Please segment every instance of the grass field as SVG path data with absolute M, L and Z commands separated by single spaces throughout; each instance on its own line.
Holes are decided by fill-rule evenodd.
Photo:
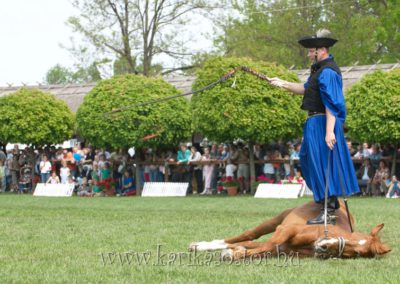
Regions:
M 268 260 L 262 263 L 220 263 L 216 257 L 211 260 L 210 254 L 194 256 L 187 252 L 188 243 L 194 241 L 218 239 L 238 234 L 287 208 L 306 202 L 308 198 L 293 200 L 255 199 L 251 197 L 234 197 L 140 198 L 40 198 L 27 195 L 22 196 L 2 194 L 0 200 L 0 283 L 189 283 L 394 283 L 400 283 L 399 231 L 399 200 L 356 198 L 349 200 L 352 212 L 357 218 L 357 231 L 369 232 L 378 223 L 386 223 L 380 237 L 392 247 L 392 252 L 385 257 L 378 259 L 331 260 L 303 259 L 290 261 Z M 147 252 L 147 264 L 137 262 L 143 258 Z

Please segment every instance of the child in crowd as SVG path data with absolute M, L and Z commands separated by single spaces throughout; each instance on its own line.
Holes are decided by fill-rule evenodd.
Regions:
M 227 159 L 227 164 L 225 168 L 225 175 L 227 179 L 231 179 L 233 180 L 235 176 L 235 174 L 234 174 L 237 168 L 237 166 L 233 164 L 231 158 Z
M 400 196 L 400 189 L 398 181 L 396 176 L 393 176 L 391 181 L 388 186 L 388 192 L 386 196 L 388 198 L 399 198 Z
M 122 178 L 122 196 L 129 196 L 136 195 L 136 188 L 134 179 L 130 174 L 128 170 L 125 170 L 124 174 Z
M 85 177 L 84 176 L 81 180 L 80 184 L 77 191 L 77 195 L 81 197 L 91 197 L 92 195 L 92 193 L 91 193 L 87 178 Z
M 51 175 L 47 181 L 46 184 L 59 184 L 60 182 L 60 180 L 55 171 L 53 171 Z
M 67 163 L 64 159 L 62 162 L 62 167 L 60 169 L 61 183 L 63 184 L 67 184 L 68 182 L 68 178 L 70 175 L 70 170 L 67 166 Z

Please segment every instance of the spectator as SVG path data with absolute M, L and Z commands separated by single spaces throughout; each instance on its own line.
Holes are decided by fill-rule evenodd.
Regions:
M 373 144 L 371 148 L 371 152 L 370 153 L 369 158 L 371 161 L 372 166 L 376 167 L 375 168 L 376 170 L 379 166 L 379 161 L 380 161 L 382 156 L 379 148 L 377 144 Z
M 60 163 L 62 163 L 62 167 L 60 169 L 61 183 L 63 184 L 67 184 L 68 182 L 68 177 L 71 175 L 70 170 L 67 166 L 67 162 L 64 160 Z
M 136 188 L 134 179 L 130 174 L 128 170 L 126 170 L 122 178 L 122 196 L 129 196 L 136 195 Z
M 225 175 L 227 180 L 233 180 L 235 176 L 235 171 L 237 170 L 237 166 L 233 164 L 231 159 L 230 158 L 227 160 L 227 164 L 225 168 Z
M 1 150 L 0 151 L 0 161 L 4 163 L 7 157 L 5 153 Z
M 76 163 L 73 156 L 73 153 L 69 151 L 66 149 L 65 148 L 63 152 L 64 154 L 63 161 L 64 159 L 67 163 L 67 167 L 70 169 L 70 173 L 75 179 L 77 175 L 77 170 Z
M 370 156 L 371 152 L 369 148 L 369 146 L 367 142 L 364 142 L 363 145 L 363 158 L 366 158 Z
M 386 194 L 389 175 L 389 170 L 387 166 L 385 161 L 381 160 L 379 163 L 379 167 L 377 171 L 375 173 L 372 183 L 372 190 L 375 196 L 379 196 L 384 195 Z
M 282 164 L 280 163 L 273 163 L 273 165 L 275 173 L 275 181 L 278 182 L 281 180 L 281 174 Z M 272 159 L 275 160 L 281 160 L 282 158 L 280 151 L 276 150 L 273 153 Z
M 12 172 L 11 172 L 13 156 L 11 152 L 9 150 L 7 153 L 7 157 L 5 163 L 5 173 L 6 185 L 6 189 L 4 190 L 11 190 Z
M 224 171 L 223 168 L 218 166 L 218 167 L 214 165 L 212 174 L 211 183 L 211 191 L 216 190 L 217 188 L 218 180 L 223 171 Z M 217 143 L 213 143 L 211 147 L 210 154 L 211 161 L 212 160 L 220 160 L 221 156 L 221 152 L 218 150 L 218 146 Z
M 60 180 L 55 171 L 53 171 L 51 175 L 48 179 L 46 183 L 49 184 L 59 184 L 60 182 Z
M 11 167 L 9 168 L 11 173 L 11 185 L 10 187 L 11 191 L 18 191 L 18 180 L 20 167 L 19 166 L 18 157 L 14 152 L 12 158 L 11 163 Z
M 48 157 L 44 154 L 43 156 L 42 154 L 42 159 L 39 166 L 40 170 L 41 180 L 42 183 L 46 183 L 50 176 L 50 173 L 52 169 L 51 163 L 48 161 Z
M 77 191 L 77 195 L 81 197 L 88 197 L 92 196 L 92 194 L 90 190 L 89 183 L 88 179 L 85 177 L 84 176 L 81 180 L 81 184 L 79 186 Z
M 150 180 L 152 182 L 157 182 L 159 179 L 159 166 L 155 164 L 151 164 L 150 166 L 149 164 L 149 168 Z M 156 157 L 155 154 L 151 155 L 150 153 L 150 158 L 149 156 L 151 162 L 155 162 L 156 161 Z
M 358 159 L 363 159 L 363 154 L 364 152 L 363 147 L 364 146 L 360 145 L 357 147 L 357 151 L 353 156 L 353 158 Z M 367 156 L 366 158 L 368 158 Z
M 237 177 L 239 184 L 240 191 L 242 194 L 246 194 L 248 192 L 249 188 L 249 175 L 248 154 L 248 150 L 243 148 L 243 144 L 240 143 L 238 146 L 238 149 L 232 157 L 231 156 L 232 161 L 237 163 L 238 165 L 237 173 Z
M 109 162 L 105 162 L 102 169 L 100 169 L 100 184 L 102 188 L 102 192 L 107 196 L 111 196 L 115 194 L 115 186 L 113 186 L 113 181 L 114 183 L 112 176 L 112 172 L 110 168 L 110 164 Z
M 5 192 L 6 184 L 5 166 L 4 163 L 5 159 L 0 159 L 0 192 Z
M 388 198 L 399 198 L 400 196 L 400 189 L 398 181 L 396 176 L 393 176 L 391 181 L 388 186 L 388 192 L 386 196 Z
M 263 171 L 265 176 L 270 180 L 275 179 L 275 171 L 273 166 L 272 163 L 266 162 L 264 165 Z M 272 159 L 271 152 L 269 151 L 268 150 L 265 156 L 264 155 L 264 160 L 267 161 L 271 159 Z
M 289 163 L 285 162 L 283 165 L 284 173 L 285 177 L 283 178 L 288 179 L 291 175 L 291 168 Z M 289 160 L 289 155 L 285 155 L 284 158 L 285 160 Z
M 192 194 L 191 176 L 190 173 L 189 167 L 187 164 L 189 160 L 189 158 L 191 154 L 190 150 L 187 149 L 187 145 L 181 142 L 180 146 L 180 150 L 178 150 L 177 155 L 177 165 L 176 170 L 173 176 L 173 181 L 180 182 L 185 182 L 189 184 L 188 189 L 188 194 Z M 170 161 L 174 162 L 174 159 L 170 159 Z
M 356 176 L 357 174 L 358 183 L 362 192 L 363 195 L 367 195 L 371 196 L 372 194 L 371 187 L 371 183 L 375 174 L 375 170 L 373 166 L 372 166 L 369 158 L 365 158 L 363 164 L 359 170 L 358 170 Z
M 150 176 L 151 169 L 151 165 L 149 164 L 152 160 L 152 158 L 150 152 L 146 152 L 145 155 L 145 162 L 146 164 L 144 166 L 144 174 L 143 185 L 145 181 L 146 182 L 150 182 L 151 181 Z
M 203 187 L 203 179 L 202 166 L 198 164 L 196 164 L 191 166 L 192 171 L 196 181 L 196 192 L 199 193 L 202 191 Z M 191 149 L 191 154 L 189 158 L 189 164 L 193 162 L 199 162 L 201 159 L 202 158 L 200 152 L 198 152 L 196 147 L 192 146 Z
M 99 168 L 100 169 L 102 169 L 103 168 L 106 161 L 106 159 L 105 155 L 101 154 L 99 155 L 98 156 L 98 162 L 97 160 Z
M 214 164 L 204 164 L 203 167 L 204 190 L 199 194 L 202 195 L 208 195 L 212 194 L 212 190 L 211 185 L 214 168 Z M 209 148 L 208 147 L 204 149 L 204 153 L 202 157 L 201 161 L 212 161 Z
M 349 140 L 346 141 L 347 145 L 347 146 L 351 156 L 355 156 L 354 155 L 356 152 L 354 148 L 352 146 L 352 142 Z
M 293 160 L 298 160 L 300 159 L 299 152 L 300 154 L 301 144 L 296 144 L 294 149 L 290 155 L 290 159 Z
M 99 168 L 98 164 L 95 162 L 94 161 L 92 168 L 92 195 L 95 196 L 103 196 L 102 190 L 100 186 L 99 185 L 100 181 Z

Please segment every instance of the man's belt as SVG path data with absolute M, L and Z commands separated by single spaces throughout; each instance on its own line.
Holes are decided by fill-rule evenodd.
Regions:
M 324 115 L 327 113 L 323 112 L 313 111 L 308 111 L 308 117 L 310 117 L 318 115 Z

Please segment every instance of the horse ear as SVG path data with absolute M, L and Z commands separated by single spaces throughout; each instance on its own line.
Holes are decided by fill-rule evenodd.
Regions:
M 382 224 L 380 224 L 373 228 L 371 232 L 371 236 L 375 237 L 381 230 L 384 226 L 383 222 Z

